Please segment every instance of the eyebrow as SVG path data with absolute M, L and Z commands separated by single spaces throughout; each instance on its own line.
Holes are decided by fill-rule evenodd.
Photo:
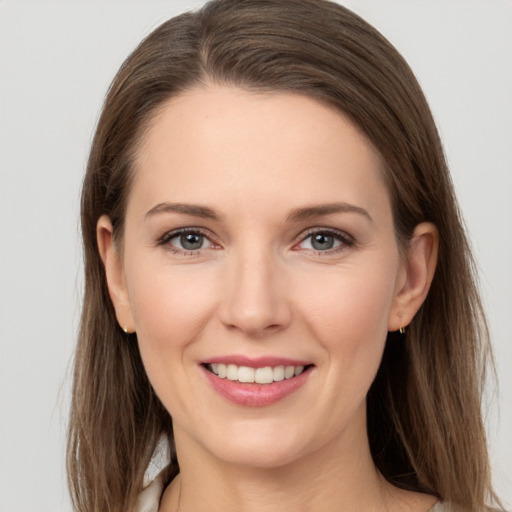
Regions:
M 218 220 L 220 216 L 216 211 L 208 207 L 197 205 L 181 203 L 175 203 L 163 202 L 150 209 L 145 216 L 146 219 L 152 216 L 163 213 L 176 213 L 214 220 Z
M 340 213 L 355 213 L 363 216 L 373 223 L 373 219 L 365 209 L 345 202 L 339 203 L 331 203 L 298 208 L 291 211 L 287 217 L 287 222 L 299 222 L 317 217 Z M 203 218 L 213 220 L 219 220 L 220 216 L 218 212 L 208 207 L 192 204 L 163 202 L 150 209 L 145 216 L 146 219 L 152 216 L 163 213 L 175 213 Z
M 344 202 L 333 203 L 309 206 L 295 209 L 291 211 L 287 218 L 288 221 L 294 221 L 294 222 L 306 220 L 317 217 L 339 213 L 355 213 L 366 217 L 370 222 L 374 222 L 368 211 L 363 208 Z

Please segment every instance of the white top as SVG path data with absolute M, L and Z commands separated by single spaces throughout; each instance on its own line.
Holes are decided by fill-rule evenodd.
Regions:
M 428 511 L 431 512 L 450 512 L 452 509 L 447 502 L 438 502 Z
M 134 512 L 158 512 L 159 504 L 164 488 L 163 479 L 160 473 L 149 485 L 145 487 L 139 495 Z
M 158 512 L 159 503 L 164 489 L 163 474 L 163 470 L 167 467 L 170 462 L 169 455 L 169 445 L 166 436 L 161 436 L 151 460 L 144 474 L 143 489 L 138 498 L 134 512 Z

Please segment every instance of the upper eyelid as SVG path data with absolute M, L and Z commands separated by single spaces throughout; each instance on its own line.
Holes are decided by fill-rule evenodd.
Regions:
M 202 228 L 192 227 L 183 227 L 168 231 L 156 240 L 156 246 L 164 247 L 175 254 L 180 254 L 184 256 L 199 256 L 206 250 L 216 248 L 212 246 L 220 246 L 213 238 L 207 234 L 207 231 Z M 207 239 L 212 244 L 208 247 L 197 249 L 188 249 L 177 247 L 169 242 L 174 239 L 188 233 L 197 234 Z
M 166 232 L 159 238 L 158 242 L 164 241 L 168 241 L 174 238 L 183 234 L 190 233 L 196 233 L 207 238 L 213 242 L 213 237 L 210 231 L 203 228 L 195 227 L 182 227 L 184 228 L 179 228 L 171 230 Z
M 291 249 L 294 251 L 304 250 L 307 252 L 323 257 L 334 256 L 350 248 L 357 247 L 355 239 L 350 235 L 344 231 L 331 228 L 312 228 L 301 235 L 300 240 L 293 245 Z M 323 250 L 319 250 L 312 248 L 304 248 L 298 247 L 314 234 L 326 234 L 336 237 L 340 243 L 338 246 Z
M 299 236 L 301 241 L 303 241 L 312 235 L 319 233 L 326 233 L 337 236 L 341 238 L 349 241 L 354 242 L 354 238 L 349 234 L 345 231 L 333 228 L 323 227 L 318 227 L 314 228 L 310 228 L 302 232 Z
M 185 233 L 196 233 L 207 238 L 211 242 L 217 245 L 222 245 L 217 240 L 210 230 L 200 227 L 191 226 L 187 227 L 177 228 L 164 233 L 157 241 L 158 245 L 167 243 L 172 239 Z M 317 233 L 327 233 L 338 237 L 345 242 L 356 243 L 353 237 L 345 231 L 330 227 L 322 227 L 321 226 L 309 228 L 304 230 L 295 237 L 296 241 L 292 244 L 294 246 L 304 241 L 311 236 Z

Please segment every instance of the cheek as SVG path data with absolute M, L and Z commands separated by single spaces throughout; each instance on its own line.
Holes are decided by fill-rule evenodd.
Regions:
M 392 283 L 381 275 L 366 274 L 366 277 L 355 273 L 350 276 L 345 275 L 331 276 L 330 280 L 324 282 L 321 293 L 310 296 L 306 306 L 308 313 L 308 327 L 313 337 L 322 348 L 323 357 L 318 368 L 325 369 L 321 421 L 326 436 L 333 436 L 352 421 L 350 419 L 359 418 L 364 422 L 365 410 L 365 399 L 380 365 L 387 336 L 387 317 L 392 298 Z
M 131 275 L 129 286 L 130 302 L 135 323 L 141 354 L 150 379 L 155 371 L 166 372 L 170 362 L 183 362 L 183 350 L 197 338 L 213 313 L 216 293 L 212 276 L 198 275 L 197 270 L 191 272 L 186 269 L 171 269 L 153 267 L 146 272 L 142 271 L 140 264 Z
M 362 374 L 368 366 L 370 373 L 378 367 L 387 335 L 388 316 L 393 301 L 394 281 L 382 273 L 373 271 L 364 272 L 345 272 L 333 273 L 313 287 L 312 283 L 302 282 L 305 291 L 301 294 L 309 299 L 303 302 L 302 308 L 308 321 L 309 328 L 315 337 L 323 346 L 331 364 L 346 375 L 354 372 Z M 310 294 L 304 293 L 307 288 Z M 316 290 L 315 294 L 310 292 Z
M 392 304 L 394 291 L 394 280 L 386 275 L 384 271 L 376 271 L 370 268 L 367 273 L 363 271 L 355 272 L 342 270 L 338 272 L 333 272 L 320 278 L 318 275 L 313 275 L 311 280 L 303 279 L 301 285 L 302 291 L 297 292 L 304 298 L 304 305 L 310 312 L 310 318 L 316 318 L 326 328 L 340 329 L 340 331 L 351 330 L 362 330 L 374 328 L 378 326 L 385 331 L 387 324 L 387 317 Z

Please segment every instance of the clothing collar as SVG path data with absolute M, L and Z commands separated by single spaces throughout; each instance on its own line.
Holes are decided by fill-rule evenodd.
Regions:
M 143 484 L 143 488 L 137 500 L 134 512 L 158 512 L 160 501 L 164 488 L 164 471 L 170 462 L 169 449 L 169 444 L 166 436 L 162 436 L 159 441 L 144 475 Z

